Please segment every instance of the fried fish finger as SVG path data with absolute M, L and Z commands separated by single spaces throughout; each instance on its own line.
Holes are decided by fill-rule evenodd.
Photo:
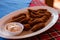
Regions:
M 45 23 L 40 23 L 35 25 L 31 28 L 31 32 L 32 30 L 33 32 L 38 30 L 44 27 L 45 27 Z
M 45 12 L 45 14 L 47 17 L 51 17 L 51 13 L 49 12 Z
M 23 19 L 25 18 L 25 16 L 21 16 L 21 17 L 14 19 L 11 20 L 11 22 L 18 22 Z
M 26 16 L 26 14 L 25 13 L 21 13 L 18 15 L 13 17 L 12 19 L 14 19 L 18 18 L 22 16 Z
M 24 24 L 24 30 L 28 31 L 30 28 L 31 30 L 31 28 L 30 24 Z

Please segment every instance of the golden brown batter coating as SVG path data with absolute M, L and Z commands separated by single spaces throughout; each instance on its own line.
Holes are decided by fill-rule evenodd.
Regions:
M 21 13 L 18 15 L 13 17 L 12 19 L 14 19 L 18 18 L 22 16 L 26 16 L 26 14 L 25 13 Z
M 46 22 L 48 19 L 48 17 L 46 16 L 44 16 L 38 19 L 42 22 Z
M 48 10 L 46 9 L 38 9 L 37 11 L 40 13 L 44 13 Z
M 33 20 L 28 22 L 31 26 L 32 26 L 36 24 L 42 22 L 37 18 Z
M 13 18 L 11 22 L 18 22 L 23 19 L 25 18 L 25 16 L 21 16 L 21 17 L 14 19 Z
M 47 17 L 51 17 L 51 13 L 49 12 L 45 12 L 45 14 Z
M 35 18 L 34 20 L 27 22 L 32 25 L 43 22 L 44 23 L 48 20 L 47 16 L 44 16 L 40 18 Z
M 24 30 L 28 31 L 30 28 L 31 30 L 31 28 L 30 24 L 24 24 Z
M 31 30 L 32 31 L 36 31 L 44 27 L 45 27 L 45 23 L 41 23 L 34 25 Z

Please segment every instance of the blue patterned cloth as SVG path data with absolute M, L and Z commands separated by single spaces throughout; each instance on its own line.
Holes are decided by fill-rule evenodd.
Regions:
M 32 0 L 0 0 L 0 18 L 1 18 L 6 15 L 13 11 L 23 8 L 28 7 L 31 1 Z M 0 36 L 0 40 L 6 40 L 8 39 L 1 38 Z
M 30 2 L 32 1 L 30 0 L 0 0 L 0 18 L 1 18 L 6 15 L 13 11 L 23 8 L 28 7 Z

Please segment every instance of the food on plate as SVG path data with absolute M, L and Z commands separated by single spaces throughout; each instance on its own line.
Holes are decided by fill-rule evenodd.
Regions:
M 49 16 L 50 18 L 51 14 L 50 12 L 46 12 L 45 14 L 48 18 Z
M 42 16 L 37 10 L 37 12 L 33 10 L 30 10 L 28 9 L 30 16 L 30 17 L 35 18 L 37 18 L 38 16 L 38 18 Z
M 44 27 L 45 25 L 45 23 L 39 23 L 35 25 L 34 25 L 31 30 L 34 31 L 36 31 Z
M 36 31 L 44 27 L 45 27 L 45 23 L 48 21 L 51 16 L 51 13 L 46 9 L 41 9 L 35 10 L 31 9 L 27 9 L 28 13 L 22 13 L 18 15 L 13 17 L 12 19 L 13 20 L 9 22 L 19 22 L 24 25 L 24 30 L 26 31 L 31 30 L 32 31 Z
M 24 18 L 25 18 L 25 16 L 21 16 L 21 17 L 14 19 L 14 21 L 18 21 L 17 22 Z M 13 20 L 12 21 L 13 23 Z
M 28 30 L 32 28 L 31 27 L 30 24 L 24 24 L 24 30 Z
M 13 19 L 14 19 L 18 18 L 22 16 L 26 16 L 25 13 L 22 13 L 18 15 L 13 17 Z
M 18 31 L 22 29 L 19 24 L 15 23 L 9 23 L 5 25 L 5 29 L 9 31 L 14 32 Z
M 21 28 L 17 26 L 19 25 L 8 25 L 6 28 L 8 31 L 15 32 L 20 30 Z
M 40 13 L 44 13 L 47 12 L 47 9 L 38 9 L 37 11 Z
M 24 29 L 23 25 L 17 22 L 10 22 L 12 23 L 7 23 L 4 28 L 6 33 L 10 35 L 15 35 L 20 34 L 23 30 Z

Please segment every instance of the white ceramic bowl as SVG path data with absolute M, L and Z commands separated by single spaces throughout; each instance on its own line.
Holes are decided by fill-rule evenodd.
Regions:
M 13 22 L 5 24 L 5 27 L 3 27 L 5 31 L 5 36 L 7 33 L 8 36 L 12 36 L 17 35 L 21 33 L 23 31 L 24 27 L 21 23 L 16 22 Z M 19 30 L 15 32 L 13 32 L 9 30 L 5 29 L 9 26 L 10 29 L 12 26 L 12 25 L 15 25 L 15 26 L 12 27 L 15 27 L 16 25 L 17 23 L 17 25 L 19 28 Z M 12 30 L 13 30 L 13 29 L 12 28 Z M 11 26 L 10 26 L 10 25 L 11 25 Z
M 44 28 L 32 33 L 28 34 L 21 36 L 23 35 L 19 36 L 11 36 L 3 35 L 1 29 L 0 30 L 0 37 L 11 39 L 20 39 L 29 37 L 34 36 L 38 34 L 40 34 L 48 30 L 49 29 L 57 22 L 58 18 L 58 14 L 57 10 L 56 10 L 53 8 L 46 6 L 37 6 L 33 7 L 30 7 L 23 9 L 15 11 L 7 15 L 0 19 L 0 29 L 1 27 L 1 26 L 7 22 L 9 20 L 11 19 L 9 18 L 15 17 L 13 16 L 19 15 L 19 14 L 27 11 L 27 9 L 35 9 L 33 10 L 42 9 L 47 9 L 50 13 L 51 11 L 52 17 L 50 21 Z

